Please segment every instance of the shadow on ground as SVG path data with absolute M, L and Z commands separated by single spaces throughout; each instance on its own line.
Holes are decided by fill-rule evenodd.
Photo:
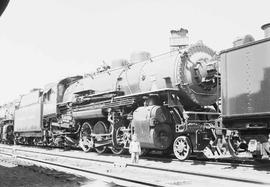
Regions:
M 0 165 L 0 186 L 11 187 L 30 187 L 34 186 L 45 187 L 49 186 L 52 187 L 72 187 L 81 186 L 89 182 L 90 182 L 90 180 L 85 178 L 74 175 L 56 171 L 47 169 L 40 168 L 35 166 L 4 166 Z

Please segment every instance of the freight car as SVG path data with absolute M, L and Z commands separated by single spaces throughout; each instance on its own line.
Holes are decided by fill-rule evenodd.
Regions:
M 230 136 L 230 147 L 233 151 L 233 153 L 237 153 L 240 151 L 246 151 L 251 152 L 254 158 L 261 158 L 265 148 L 264 144 L 267 144 L 270 131 L 270 36 L 270 24 L 267 24 L 261 27 L 265 32 L 265 38 L 261 40 L 256 41 L 249 35 L 234 42 L 235 46 L 234 47 L 221 52 L 221 58 L 222 102 L 222 119 L 224 127 L 232 130 Z
M 37 89 L 28 94 L 22 96 L 20 104 L 15 113 L 15 119 L 14 134 L 16 143 L 31 144 L 47 144 L 61 146 L 80 146 L 85 152 L 95 149 L 98 153 L 102 153 L 109 149 L 116 154 L 120 154 L 128 148 L 131 135 L 136 133 L 144 152 L 155 150 L 161 151 L 164 155 L 173 151 L 177 158 L 181 160 L 187 159 L 191 153 L 202 152 L 212 142 L 216 142 L 218 138 L 215 131 L 215 121 L 219 115 L 219 109 L 216 103 L 220 95 L 217 72 L 217 57 L 215 52 L 201 42 L 192 45 L 188 45 L 187 29 L 171 31 L 171 51 L 154 57 L 147 52 L 133 53 L 129 61 L 125 60 L 119 60 L 113 61 L 111 66 L 101 66 L 96 72 L 83 76 L 70 77 L 49 85 L 43 90 Z

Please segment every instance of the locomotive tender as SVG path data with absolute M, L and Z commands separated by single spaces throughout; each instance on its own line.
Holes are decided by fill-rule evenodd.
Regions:
M 182 29 L 177 31 L 171 31 L 171 51 L 152 58 L 148 52 L 134 53 L 129 61 L 120 59 L 112 62 L 112 66 L 102 66 L 97 72 L 81 76 L 69 77 L 52 84 L 47 85 L 43 90 L 37 88 L 22 97 L 18 108 L 15 112 L 14 127 L 15 142 L 25 144 L 45 144 L 61 146 L 80 146 L 85 152 L 95 149 L 98 153 L 102 153 L 109 149 L 116 154 L 120 154 L 128 148 L 131 135 L 136 133 L 144 152 L 158 150 L 165 154 L 173 151 L 177 158 L 181 160 L 187 159 L 191 153 L 201 152 L 208 146 L 210 141 L 217 141 L 214 124 L 220 112 L 216 103 L 220 96 L 217 72 L 217 57 L 215 52 L 201 42 L 192 45 L 188 44 L 187 30 Z
M 270 131 L 270 24 L 266 24 L 261 27 L 265 32 L 265 38 L 260 40 L 256 41 L 249 35 L 241 40 L 236 41 L 234 47 L 220 52 L 221 64 L 222 106 L 222 119 L 224 127 L 228 129 L 233 130 L 230 136 L 231 144 L 235 152 L 240 151 L 246 151 L 251 152 L 254 158 L 258 158 L 262 157 L 265 147 L 262 145 L 267 142 Z M 238 132 L 236 136 L 234 131 Z M 240 137 L 241 140 L 234 140 L 237 139 Z

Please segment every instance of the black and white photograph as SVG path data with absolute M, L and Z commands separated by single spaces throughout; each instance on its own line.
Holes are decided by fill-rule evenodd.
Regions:
M 264 0 L 118 0 L 0 0 L 0 187 L 251 187 L 270 186 L 270 0 Z

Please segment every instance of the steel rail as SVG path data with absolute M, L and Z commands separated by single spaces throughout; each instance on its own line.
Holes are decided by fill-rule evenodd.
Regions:
M 131 164 L 127 163 L 126 166 L 132 168 L 138 168 L 151 170 L 167 172 L 176 173 L 180 174 L 193 175 L 203 177 L 213 178 L 222 180 L 233 181 L 248 183 L 254 184 L 269 185 L 270 185 L 270 183 L 244 178 L 235 178 L 228 176 L 224 176 L 209 174 L 201 173 L 203 172 L 193 171 L 177 170 L 173 169 L 156 167 L 151 166 L 139 165 Z M 27 152 L 29 153 L 40 154 L 44 155 L 60 157 L 86 161 L 96 162 L 109 164 L 113 164 L 116 162 L 112 161 L 104 160 L 89 158 L 79 157 L 67 155 L 58 154 L 54 153 L 48 153 L 39 151 L 27 150 L 20 148 L 6 148 L 6 147 L 3 149 L 14 149 L 17 151 Z M 89 171 L 84 169 L 78 168 L 79 170 L 77 171 L 81 171 L 113 178 L 130 182 L 136 183 L 136 180 L 125 179 L 125 178 L 113 176 L 113 177 L 110 175 L 97 172 Z M 76 167 L 71 166 L 67 166 L 60 164 L 56 164 L 52 162 L 45 161 L 26 157 L 22 156 L 15 156 L 18 158 L 26 159 L 38 162 L 45 163 L 57 166 L 64 167 L 71 169 Z M 139 181 L 139 184 L 147 185 L 152 186 L 159 186 L 161 185 L 151 184 L 152 183 L 147 184 L 141 181 Z M 210 164 L 219 164 L 219 162 L 207 162 L 207 161 L 203 163 Z M 227 165 L 229 166 L 233 164 L 229 163 L 220 163 L 220 165 Z M 243 165 L 243 167 L 252 167 L 252 165 Z M 1 155 L 4 152 L 0 152 Z
M 233 166 L 248 167 L 252 167 L 257 166 L 255 167 L 262 166 L 262 167 L 269 166 L 270 168 L 270 161 L 266 160 L 256 161 L 248 159 L 248 160 L 239 159 L 219 158 L 191 158 L 188 160 L 183 161 L 186 162 L 190 162 L 188 163 L 196 162 L 204 164 L 222 165 L 227 166 Z M 27 150 L 20 148 L 2 147 L 0 144 L 0 148 L 5 149 L 15 149 L 19 151 L 22 151 L 42 154 L 45 155 L 57 156 L 59 155 L 63 157 L 77 159 L 81 159 L 85 160 L 101 162 L 108 163 L 114 163 L 113 161 L 109 161 L 82 157 L 77 157 L 59 154 L 53 153 L 47 153 L 39 151 L 35 151 Z M 177 162 L 176 161 L 181 162 L 175 158 L 166 158 L 153 154 L 149 155 L 151 156 L 141 156 L 141 158 L 152 161 Z M 128 158 L 130 156 L 122 155 L 117 155 L 108 153 L 104 153 L 103 156 L 105 156 L 109 155 L 117 157 L 121 156 L 122 157 Z M 43 149 L 45 147 L 37 147 L 39 148 Z M 32 148 L 36 148 L 36 147 L 30 146 Z
M 74 159 L 90 161 L 102 162 L 103 163 L 114 164 L 114 161 L 103 160 L 91 158 L 79 157 L 67 155 L 65 155 L 54 153 L 49 153 L 38 151 L 29 150 L 25 150 L 20 148 L 15 148 L 16 150 L 21 151 L 32 153 L 37 153 L 45 155 L 53 156 L 57 156 Z M 229 166 L 236 165 L 242 167 L 253 167 L 256 165 L 254 164 L 249 164 L 241 163 L 237 163 L 237 161 L 233 160 L 232 162 L 228 162 L 232 160 L 226 160 L 220 161 L 220 160 L 213 162 L 215 161 L 211 161 L 208 159 L 201 159 L 197 160 L 187 160 L 183 162 L 188 162 L 190 163 L 195 161 L 200 162 L 204 164 L 208 164 L 219 165 Z M 173 159 L 156 157 L 142 156 L 141 158 L 152 161 L 157 161 L 174 162 L 178 161 L 177 159 Z M 107 153 L 102 155 L 106 155 L 119 156 L 119 155 L 110 154 Z M 126 164 L 133 167 L 137 167 L 137 165 L 130 164 Z M 130 156 L 121 155 L 121 157 L 123 157 L 127 158 Z M 242 162 L 244 161 L 240 161 L 238 162 Z
M 144 185 L 148 186 L 159 187 L 163 185 L 152 184 L 154 183 L 140 181 L 131 179 L 129 179 L 122 177 L 112 175 L 99 172 L 87 170 L 88 169 L 77 168 L 79 167 L 70 166 L 62 164 L 58 164 L 53 162 L 45 161 L 43 160 L 30 158 L 22 156 L 17 156 L 17 158 L 26 160 L 33 161 L 41 163 L 46 164 L 63 168 L 68 169 L 69 169 L 86 173 L 88 173 L 101 176 L 115 179 L 127 182 L 130 182 L 136 184 Z
M 88 174 L 92 174 L 104 177 L 108 177 L 107 178 L 120 180 L 125 182 L 129 182 L 134 184 L 138 184 L 146 186 L 158 187 L 162 187 L 164 185 L 160 185 L 148 182 L 140 181 L 117 176 L 112 175 L 103 173 L 101 172 L 93 171 L 85 169 L 80 168 L 78 167 L 65 165 L 43 160 L 31 158 L 25 156 L 21 156 L 19 155 L 15 158 L 23 160 L 32 161 L 40 163 L 49 165 L 50 166 L 56 166 L 61 168 L 68 169 L 81 172 Z M 11 154 L 0 152 L 0 154 L 13 157 L 12 156 L 14 155 Z M 61 156 L 59 155 L 58 155 L 59 157 Z
M 261 166 L 256 163 L 256 162 L 249 160 L 244 160 L 226 159 L 193 159 L 189 160 L 185 160 L 184 162 L 190 162 L 188 163 L 195 162 L 200 162 L 204 164 L 222 165 L 227 166 L 233 166 L 248 167 Z M 60 156 L 68 158 L 84 160 L 101 162 L 111 164 L 115 163 L 112 161 L 102 160 L 90 158 L 78 157 L 66 155 L 59 154 L 53 153 L 47 153 L 39 151 L 25 150 L 20 148 L 16 148 L 16 150 L 21 151 L 43 154 L 44 155 L 56 156 L 60 155 Z M 143 158 L 147 160 L 154 161 L 174 162 L 178 161 L 177 159 L 167 158 L 161 158 L 155 155 L 150 155 L 152 156 L 144 156 L 140 157 Z M 106 153 L 102 155 L 104 155 L 120 156 L 120 155 L 116 155 L 108 153 Z M 265 167 L 266 165 L 266 163 L 265 162 L 261 162 L 260 164 Z M 130 156 L 121 155 L 121 156 L 126 158 Z M 269 163 L 268 161 L 267 166 L 270 166 L 270 162 Z M 133 166 L 136 167 L 136 165 Z M 9 148 L 4 148 L 7 149 Z

